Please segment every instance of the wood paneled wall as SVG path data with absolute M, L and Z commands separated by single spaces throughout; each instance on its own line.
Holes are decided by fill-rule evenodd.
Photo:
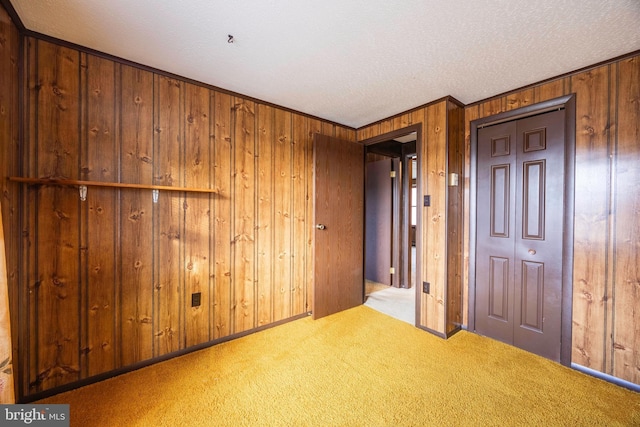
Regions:
M 9 196 L 23 195 L 15 204 L 23 222 L 20 283 L 13 286 L 21 291 L 14 315 L 20 338 L 20 390 L 22 398 L 231 336 L 307 313 L 312 305 L 312 142 L 315 132 L 354 141 L 356 131 L 262 103 L 27 36 L 24 49 L 24 139 L 18 148 L 16 138 L 3 139 L 4 158 L 2 175 L 164 185 L 215 190 L 215 194 L 160 191 L 158 202 L 153 204 L 151 190 L 89 187 L 86 202 L 82 202 L 75 187 L 15 185 Z M 7 222 L 18 249 L 16 222 Z M 201 294 L 201 306 L 191 307 L 193 293 Z M 2 86 L 4 91 L 17 91 L 17 80 Z M 10 263 L 17 270 L 18 256 Z
M 416 324 L 439 335 L 447 335 L 454 331 L 461 324 L 462 263 L 458 260 L 462 251 L 462 193 L 461 188 L 448 187 L 448 174 L 454 172 L 462 175 L 463 158 L 464 154 L 462 131 L 463 108 L 449 97 L 411 111 L 357 130 L 357 140 L 362 141 L 416 124 L 422 124 L 422 141 L 418 143 L 419 180 L 418 189 L 425 195 L 430 195 L 431 206 L 418 209 L 422 230 L 421 238 L 417 243 L 417 256 L 421 261 L 421 267 L 416 281 L 421 290 L 423 281 L 430 282 L 430 294 L 419 292 L 419 317 Z
M 13 315 L 18 312 L 18 308 L 19 254 L 20 233 L 19 188 L 18 184 L 7 181 L 4 177 L 17 174 L 19 170 L 16 156 L 20 149 L 19 137 L 20 133 L 19 86 L 19 67 L 20 35 L 18 30 L 5 10 L 0 5 L 0 153 L 0 177 L 2 177 L 0 184 L 2 198 L 0 199 L 4 230 L 8 288 L 10 305 L 13 357 L 14 380 L 17 380 L 18 360 L 18 340 L 19 326 L 18 317 Z
M 476 119 L 572 93 L 576 94 L 575 233 L 574 238 L 572 362 L 640 385 L 640 223 L 637 216 L 640 211 L 640 56 L 631 56 L 608 64 L 514 92 L 465 108 L 466 150 L 470 149 L 470 122 Z M 468 273 L 468 210 L 465 216 L 465 269 Z M 468 209 L 469 152 L 467 150 L 465 202 Z M 468 308 L 466 296 L 463 322 L 467 323 Z M 465 296 L 468 292 L 468 274 L 465 273 Z

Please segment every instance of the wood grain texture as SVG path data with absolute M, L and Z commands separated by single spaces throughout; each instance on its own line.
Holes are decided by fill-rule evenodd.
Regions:
M 638 214 L 640 207 L 640 57 L 636 57 L 618 62 L 616 71 L 617 83 L 616 93 L 617 127 L 615 165 L 615 225 L 613 257 L 614 287 L 612 296 L 614 320 L 612 327 L 612 375 L 637 384 L 640 383 L 640 227 L 638 221 Z
M 610 284 L 607 280 L 607 243 L 610 226 L 609 221 L 610 172 L 609 119 L 609 66 L 604 66 L 597 69 L 576 75 L 571 77 L 571 88 L 580 94 L 581 101 L 577 104 L 576 142 L 575 199 L 574 290 L 573 319 L 573 362 L 604 372 L 605 355 L 604 345 L 607 316 L 605 306 Z
M 0 85 L 0 141 L 4 141 L 2 146 L 3 154 L 0 158 L 0 177 L 9 176 L 20 173 L 20 100 L 20 71 L 18 67 L 20 51 L 20 36 L 17 29 L 4 9 L 0 6 L 0 39 L 4 41 L 0 46 L 0 73 L 2 77 Z M 8 353 L 3 352 L 0 359 L 11 358 L 11 374 L 4 375 L 5 382 L 18 385 L 20 381 L 18 373 L 21 368 L 18 347 L 20 330 L 18 313 L 21 309 L 19 304 L 20 244 L 20 186 L 3 179 L 0 183 L 0 191 L 2 195 L 1 209 L 6 261 L 6 294 L 9 301 L 5 311 L 0 308 L 1 312 L 6 313 L 5 321 L 10 322 L 10 329 L 6 331 L 11 339 L 7 346 Z M 6 387 L 0 394 L 0 401 L 4 403 L 13 403 L 18 392 L 12 387 Z
M 534 94 L 534 102 L 536 103 L 552 99 L 568 94 L 569 78 L 561 78 L 535 87 L 533 88 Z
M 399 116 L 395 117 L 393 120 L 393 126 L 394 130 L 402 129 L 411 125 L 414 124 L 414 111 L 408 112 Z M 415 113 L 419 119 L 422 115 L 422 110 L 418 110 Z M 380 134 L 380 129 L 378 126 L 378 131 Z
M 505 111 L 507 111 L 527 106 L 533 103 L 534 97 L 534 88 L 524 89 L 524 90 L 506 95 L 504 103 L 505 105 Z
M 70 383 L 80 378 L 80 362 L 79 357 L 80 335 L 77 320 L 80 315 L 78 253 L 80 244 L 79 227 L 79 206 L 77 194 L 63 188 L 50 187 L 41 189 L 36 197 L 35 219 L 39 226 L 32 235 L 32 243 L 35 247 L 34 298 L 30 313 L 35 329 L 29 338 L 35 341 L 36 362 L 30 376 L 30 390 L 35 391 Z M 37 122 L 34 135 L 37 155 L 36 170 L 28 171 L 31 176 L 78 178 L 80 160 L 78 146 L 80 138 L 79 107 L 80 92 L 79 69 L 80 54 L 76 51 L 44 42 L 37 42 L 35 73 L 38 79 L 34 82 Z M 37 233 L 44 228 L 48 233 Z
M 82 204 L 83 214 L 88 216 L 84 222 L 81 247 L 87 249 L 81 252 L 85 256 L 83 268 L 86 272 L 86 288 L 83 292 L 84 313 L 86 325 L 86 342 L 82 346 L 81 353 L 86 359 L 86 375 L 90 376 L 114 369 L 116 365 L 116 290 L 116 278 L 118 274 L 118 205 L 116 201 L 117 191 L 101 188 L 92 188 L 87 193 L 87 203 Z M 83 148 L 81 152 L 86 154 L 86 158 L 82 160 L 81 178 L 99 181 L 113 181 L 118 179 L 118 163 L 119 153 L 116 131 L 116 80 L 115 63 L 88 54 L 82 70 L 86 75 L 86 82 L 83 105 L 86 105 L 86 123 L 83 127 Z
M 305 312 L 310 312 L 313 306 L 314 290 L 314 251 L 315 237 L 315 224 L 314 219 L 315 205 L 312 201 L 314 188 L 313 169 L 313 142 L 316 134 L 322 134 L 322 122 L 314 119 L 310 119 L 308 124 L 309 128 L 308 140 L 306 141 L 307 149 L 307 163 L 309 166 L 307 180 L 307 203 L 306 214 L 308 219 L 305 238 L 307 254 L 305 265 L 307 273 L 306 281 L 305 298 L 306 303 L 305 308 Z M 356 142 L 355 131 L 351 133 L 349 142 Z
M 148 250 L 153 240 L 153 203 L 148 191 L 136 190 L 121 191 L 120 200 L 120 248 L 121 255 L 120 300 L 120 342 L 127 345 L 120 345 L 120 366 L 126 366 L 151 358 L 153 354 L 153 250 Z M 120 154 L 120 181 L 146 184 L 153 184 L 153 75 L 149 72 L 122 65 L 120 73 Z
M 307 188 L 308 168 L 312 165 L 308 164 L 309 157 L 307 151 L 309 143 L 308 118 L 294 114 L 292 124 L 292 214 L 293 219 L 292 242 L 292 274 L 291 289 L 292 313 L 302 313 L 306 311 L 305 296 L 304 292 L 307 272 L 306 263 L 306 231 L 309 226 L 306 209 L 308 197 Z
M 257 105 L 257 127 L 258 131 L 257 140 L 258 145 L 257 152 L 258 160 L 256 186 L 257 206 L 256 245 L 257 249 L 256 268 L 257 290 L 256 296 L 257 302 L 257 326 L 263 326 L 273 321 L 273 305 L 274 281 L 272 265 L 273 265 L 274 249 L 273 249 L 275 233 L 274 220 L 274 145 L 274 110 L 271 106 Z
M 462 324 L 462 286 L 463 264 L 464 260 L 463 253 L 463 230 L 464 224 L 463 183 L 461 179 L 464 172 L 464 139 L 463 135 L 464 129 L 464 109 L 452 102 L 447 101 L 447 147 L 447 169 L 445 175 L 445 186 L 447 186 L 447 230 L 446 267 L 447 271 L 446 288 L 446 318 L 445 333 L 449 334 Z M 453 186 L 448 184 L 448 177 L 455 172 L 458 176 L 458 185 Z
M 181 242 L 184 232 L 184 224 L 183 195 L 174 193 L 162 192 L 159 196 L 158 202 L 154 207 L 154 238 L 158 243 L 154 261 L 155 269 L 154 288 L 154 356 L 160 356 L 183 348 L 184 331 L 183 327 L 184 317 L 183 305 L 184 299 L 183 254 L 181 250 Z M 154 87 L 156 105 L 155 112 L 154 182 L 161 185 L 181 185 L 180 167 L 184 154 L 181 149 L 183 145 L 183 111 L 184 83 L 174 79 L 155 75 Z
M 231 332 L 231 312 L 233 279 L 232 274 L 231 244 L 232 240 L 232 184 L 231 180 L 233 148 L 232 144 L 231 95 L 216 93 L 213 101 L 215 105 L 214 136 L 214 184 L 219 196 L 214 199 L 214 254 L 215 258 L 214 313 L 214 330 L 213 339 L 228 336 Z
M 186 193 L 183 206 L 185 218 L 184 235 L 184 268 L 185 291 L 184 301 L 185 319 L 185 344 L 187 348 L 211 340 L 210 317 L 211 305 L 209 304 L 213 280 L 210 261 L 210 245 L 212 229 L 211 211 L 212 195 Z M 210 90 L 187 83 L 185 87 L 184 126 L 184 161 L 182 167 L 184 175 L 183 184 L 188 187 L 201 188 L 210 188 L 212 177 L 210 166 L 211 162 L 210 119 Z M 200 306 L 192 306 L 192 294 L 200 294 Z
M 504 96 L 500 98 L 497 98 L 484 102 L 479 106 L 482 113 L 482 117 L 485 117 L 497 114 L 506 111 L 506 106 L 507 102 Z
M 470 210 L 469 206 L 470 200 L 470 177 L 471 155 L 471 121 L 476 120 L 479 116 L 479 105 L 464 108 L 464 146 L 465 154 L 464 175 L 460 177 L 460 181 L 464 185 L 463 189 L 464 193 L 464 223 L 463 256 L 464 260 L 463 285 L 462 308 L 463 317 L 462 322 L 463 325 L 469 325 L 469 279 L 469 265 L 470 243 Z
M 423 259 L 424 280 L 431 283 L 431 289 L 429 294 L 423 294 L 423 310 L 420 321 L 422 326 L 441 333 L 445 333 L 445 303 L 447 264 L 446 250 L 447 246 L 447 235 L 446 231 L 447 221 L 447 158 L 446 101 L 426 107 L 425 145 L 429 148 L 423 148 L 424 157 L 422 175 L 423 182 L 427 182 L 425 194 L 431 195 L 431 206 L 423 208 L 423 241 L 424 255 Z
M 274 240 L 274 257 L 273 261 L 274 277 L 274 322 L 291 316 L 292 312 L 291 288 L 292 282 L 292 262 L 291 243 L 293 229 L 292 220 L 292 166 L 291 162 L 292 156 L 292 118 L 290 113 L 276 109 L 274 121 L 274 223 L 277 231 Z
M 255 243 L 255 153 L 255 104 L 236 97 L 233 111 L 234 119 L 234 138 L 235 144 L 234 151 L 233 194 L 234 226 L 232 251 L 233 255 L 234 299 L 233 307 L 234 315 L 234 333 L 246 331 L 255 327 L 255 261 L 254 257 Z
M 312 136 L 324 133 L 355 141 L 355 130 L 169 77 L 32 38 L 25 39 L 24 155 L 12 175 L 46 180 L 39 183 L 6 181 L 24 191 L 16 200 L 24 228 L 13 222 L 14 246 L 22 248 L 12 268 L 24 270 L 19 279 L 25 309 L 17 329 L 20 337 L 21 397 L 130 367 L 216 340 L 223 339 L 310 311 L 313 294 L 313 267 Z M 101 185 L 89 187 L 87 202 L 80 202 L 76 188 L 82 180 Z M 177 191 L 162 191 L 154 204 L 149 186 L 163 186 Z M 201 305 L 191 307 L 192 295 L 200 292 Z M 11 152 L 10 140 L 2 141 L 4 150 Z M 15 156 L 20 154 L 16 129 Z

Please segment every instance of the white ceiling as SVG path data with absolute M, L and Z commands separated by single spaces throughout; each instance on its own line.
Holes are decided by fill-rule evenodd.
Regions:
M 239 93 L 357 128 L 445 96 L 450 95 L 467 104 L 640 49 L 640 0 L 340 0 L 10 0 L 27 29 Z M 228 34 L 234 35 L 234 43 L 228 43 Z

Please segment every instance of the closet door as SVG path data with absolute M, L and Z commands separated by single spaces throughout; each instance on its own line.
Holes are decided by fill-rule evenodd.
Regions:
M 564 159 L 565 155 L 564 110 L 561 110 L 478 129 L 476 272 L 476 332 L 519 347 L 556 361 L 560 361 L 562 292 L 562 246 L 564 203 Z
M 564 126 L 564 109 L 524 119 L 517 121 L 517 145 L 516 210 L 514 314 L 515 319 L 513 345 L 556 361 L 560 361 L 562 292 L 562 247 L 564 204 L 564 155 L 565 149 Z
M 476 265 L 476 332 L 509 344 L 513 344 L 514 316 L 514 276 L 515 262 L 514 257 L 515 237 L 516 163 L 516 122 L 507 122 L 478 130 L 477 228 Z

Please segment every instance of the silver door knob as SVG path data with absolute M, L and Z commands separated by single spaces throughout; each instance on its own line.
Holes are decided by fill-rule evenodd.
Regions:
M 316 229 L 321 230 L 325 230 L 326 228 L 327 227 L 323 224 L 318 224 L 314 227 L 316 227 Z
M 533 249 L 529 249 L 528 252 L 530 255 L 535 255 L 536 253 L 537 252 Z

